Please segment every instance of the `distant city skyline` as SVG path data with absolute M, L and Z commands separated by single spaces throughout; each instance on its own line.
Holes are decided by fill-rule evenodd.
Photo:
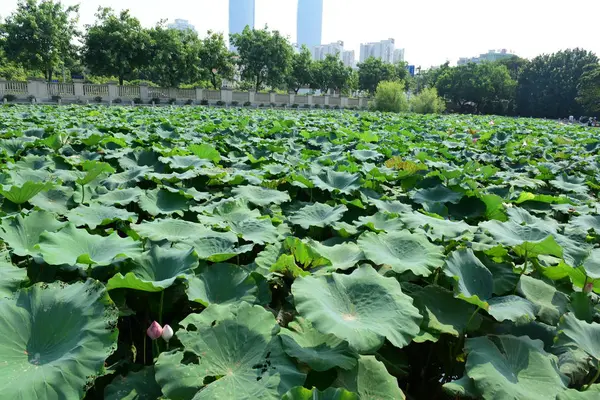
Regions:
M 398 47 L 406 49 L 406 61 L 424 68 L 450 61 L 454 64 L 461 57 L 472 57 L 495 48 L 511 48 L 520 56 L 530 58 L 543 53 L 551 53 L 563 49 L 578 47 L 600 54 L 597 25 L 584 17 L 568 16 L 568 10 L 584 10 L 586 15 L 600 15 L 600 2 L 587 0 L 572 0 L 567 4 L 553 0 L 504 0 L 501 5 L 493 5 L 475 0 L 424 0 L 418 3 L 399 0 L 324 0 L 323 13 L 322 44 L 344 40 L 344 50 L 354 50 L 359 55 L 360 44 L 394 38 Z M 98 6 L 111 7 L 118 11 L 128 9 L 147 27 L 152 27 L 160 20 L 188 19 L 202 37 L 210 30 L 227 34 L 229 2 L 225 0 L 171 0 L 167 2 L 154 0 L 61 0 L 64 5 L 80 4 L 80 26 L 93 23 Z M 297 0 L 256 0 L 255 26 L 262 28 L 267 24 L 270 29 L 278 30 L 293 43 L 297 43 Z M 15 10 L 19 0 L 0 0 L 0 16 L 5 17 Z
M 323 13 L 323 0 L 298 0 L 297 17 L 297 45 L 300 47 L 304 45 L 311 49 L 316 46 L 322 45 Z
M 229 0 L 229 14 L 228 12 L 229 27 L 228 31 L 229 35 L 241 33 L 247 25 L 252 29 L 255 27 L 255 13 L 256 7 L 255 0 Z M 230 50 L 235 50 L 234 46 L 230 44 L 229 46 Z

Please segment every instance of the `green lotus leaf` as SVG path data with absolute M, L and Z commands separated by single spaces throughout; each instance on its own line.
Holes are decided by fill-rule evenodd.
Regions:
M 554 180 L 550 180 L 550 184 L 557 188 L 567 192 L 571 192 L 580 193 L 580 194 L 585 193 L 589 190 L 585 183 L 587 179 L 573 176 L 561 175 Z
M 477 309 L 477 307 L 454 297 L 452 292 L 436 285 L 429 285 L 409 295 L 413 298 L 416 306 L 424 317 L 422 325 L 422 331 L 419 337 L 427 337 L 426 333 L 435 336 L 444 333 L 457 337 L 467 330 L 468 323 L 470 327 L 478 326 L 481 320 L 480 316 L 474 314 Z M 415 341 L 421 341 L 416 338 Z
M 504 222 L 492 221 L 487 221 L 480 224 L 481 227 L 491 234 L 494 239 L 506 246 L 517 247 L 520 252 L 529 256 L 535 256 L 541 254 L 547 254 L 562 257 L 563 253 L 562 249 L 555 240 L 553 236 L 553 232 L 550 227 L 543 227 L 539 224 L 527 225 L 520 225 L 513 221 Z
M 316 204 L 309 205 L 302 208 L 288 217 L 288 220 L 292 223 L 300 226 L 304 229 L 308 229 L 312 226 L 319 227 L 325 227 L 333 224 L 341 219 L 344 213 L 349 209 L 344 205 L 340 205 L 333 207 L 327 204 L 319 203 L 314 203 Z
M 561 393 L 559 393 L 556 399 L 559 400 L 596 400 L 600 395 L 600 384 L 594 384 L 585 389 L 585 391 L 579 391 L 575 389 L 569 389 Z
M 152 173 L 152 168 L 146 166 L 142 167 L 136 166 L 131 169 L 126 170 L 120 173 L 112 174 L 107 178 L 102 181 L 102 184 L 112 191 L 118 188 L 126 188 L 132 186 L 141 181 L 145 179 L 146 176 L 150 177 Z
M 260 220 L 250 219 L 251 220 L 239 221 L 229 223 L 229 229 L 244 239 L 258 244 L 275 243 L 278 239 L 278 233 L 277 228 L 274 227 L 270 219 L 258 219 Z
M 463 193 L 458 193 L 442 185 L 438 185 L 434 187 L 427 189 L 422 189 L 415 192 L 412 196 L 413 201 L 420 204 L 435 203 L 450 203 L 455 204 L 459 202 L 463 196 Z
M 41 192 L 29 200 L 29 203 L 43 210 L 61 215 L 67 214 L 70 205 L 71 207 L 74 203 L 72 199 L 74 191 L 69 187 L 61 186 L 60 188 L 56 188 Z
M 568 297 L 563 293 L 559 291 L 553 286 L 541 280 L 530 277 L 524 274 L 520 279 L 518 285 L 518 290 L 520 294 L 538 307 L 536 314 L 542 322 L 552 325 L 556 325 L 560 317 L 567 311 L 568 303 Z
M 478 258 L 473 253 L 469 248 L 465 250 L 457 250 L 450 254 L 446 262 L 446 267 L 443 271 L 446 275 L 454 279 L 455 283 L 454 287 L 455 296 L 469 303 L 477 306 L 486 310 L 489 308 L 488 300 L 492 297 L 494 285 L 492 274 Z
M 466 365 L 466 372 L 483 399 L 510 399 L 514 400 L 529 399 L 555 400 L 557 394 L 563 391 L 567 388 L 562 376 L 558 370 L 556 357 L 544 351 L 542 342 L 538 340 L 533 340 L 526 336 L 517 337 L 510 335 L 501 335 L 497 336 L 485 336 L 466 339 L 467 360 Z
M 558 326 L 559 334 L 568 338 L 573 341 L 574 344 L 596 360 L 597 363 L 600 359 L 600 324 L 594 322 L 590 323 L 580 320 L 572 313 L 567 313 L 560 318 L 560 322 Z
M 338 371 L 338 375 L 336 380 L 333 385 L 337 387 L 341 387 L 358 394 L 360 399 L 379 400 L 396 400 L 405 399 L 404 393 L 398 386 L 397 379 L 388 373 L 384 364 L 376 359 L 374 356 L 360 356 L 357 365 L 351 370 L 346 371 L 342 370 Z
M 104 400 L 154 400 L 159 399 L 162 395 L 161 388 L 156 382 L 154 375 L 155 371 L 153 366 L 148 366 L 137 372 L 131 372 L 125 376 L 118 376 L 104 389 Z
M 357 226 L 366 226 L 370 229 L 377 232 L 381 231 L 390 232 L 395 232 L 400 231 L 404 228 L 404 224 L 401 219 L 395 216 L 385 213 L 378 212 L 372 215 L 366 216 L 361 216 L 358 220 L 354 222 Z
M 396 214 L 404 213 L 408 213 L 412 212 L 412 207 L 399 201 L 388 201 L 372 199 L 370 201 L 371 204 L 375 205 L 380 212 L 384 212 Z
M 600 233 L 600 216 L 596 215 L 582 215 L 576 217 L 572 219 L 571 223 L 575 226 L 579 227 L 586 231 L 593 230 L 597 233 Z
M 90 234 L 84 229 L 77 229 L 72 223 L 55 233 L 45 232 L 40 235 L 40 241 L 37 247 L 45 262 L 51 265 L 73 265 L 80 264 L 104 266 L 123 259 L 136 257 L 142 252 L 139 243 L 128 237 L 123 239 L 115 232 L 106 237 Z
M 347 242 L 331 245 L 328 243 L 321 243 L 311 239 L 309 239 L 308 243 L 310 247 L 314 248 L 319 254 L 327 259 L 331 262 L 331 267 L 335 270 L 339 269 L 344 270 L 354 267 L 360 261 L 364 260 L 364 255 L 362 250 L 355 243 Z
M 103 205 L 98 203 L 93 203 L 88 206 L 81 205 L 69 211 L 66 216 L 70 222 L 77 226 L 87 226 L 91 229 L 94 229 L 98 226 L 107 225 L 115 221 L 126 221 L 133 222 L 138 219 L 136 214 L 125 210 L 110 206 Z
M 14 297 L 0 302 L 0 335 L 4 339 L 0 351 L 0 386 L 5 399 L 78 399 L 83 398 L 88 385 L 99 375 L 103 373 L 105 360 L 116 348 L 118 332 L 116 328 L 118 312 L 101 283 L 92 280 L 67 285 L 60 283 L 40 284 L 18 291 Z
M 193 239 L 212 233 L 211 230 L 200 224 L 178 219 L 156 219 L 149 222 L 145 221 L 139 224 L 130 226 L 140 237 L 149 239 L 155 241 L 166 240 L 174 242 L 195 240 Z M 233 241 L 235 238 L 229 234 Z
M 413 234 L 407 231 L 378 234 L 368 232 L 362 235 L 358 240 L 358 245 L 364 253 L 367 258 L 377 264 L 391 266 L 394 271 L 398 273 L 403 273 L 410 270 L 414 275 L 424 276 L 428 276 L 437 268 L 443 266 L 444 260 L 443 247 L 434 245 L 429 242 L 426 237 L 418 234 Z
M 332 368 L 338 367 L 342 369 L 349 369 L 355 366 L 358 358 L 358 354 L 354 350 L 350 348 L 347 342 L 331 334 L 325 334 L 321 333 L 314 328 L 311 323 L 300 317 L 298 317 L 288 325 L 288 329 L 282 328 L 279 334 L 282 340 L 283 348 L 288 355 L 309 366 L 314 370 L 319 371 L 326 371 Z
M 210 304 L 231 304 L 243 301 L 250 303 L 268 304 L 270 301 L 270 292 L 265 280 L 259 274 L 251 273 L 236 265 L 223 263 L 224 264 L 213 264 L 205 267 L 200 273 L 189 280 L 188 287 L 186 291 L 188 299 L 206 306 Z
M 395 346 L 401 348 L 407 345 L 419 331 L 419 325 L 422 317 L 412 303 L 412 299 L 403 293 L 398 282 L 394 279 L 381 276 L 371 266 L 362 266 L 349 275 L 333 273 L 329 276 L 314 277 L 309 276 L 296 279 L 292 286 L 292 291 L 298 312 L 311 323 L 322 333 L 334 335 L 349 342 L 351 347 L 362 353 L 374 351 L 380 348 L 386 338 Z
M 92 161 L 88 160 L 83 162 L 83 171 L 86 173 L 76 180 L 77 185 L 86 185 L 91 182 L 97 178 L 102 174 L 107 173 L 112 173 L 116 171 L 108 163 L 96 161 Z
M 406 225 L 410 229 L 423 231 L 431 240 L 451 239 L 455 239 L 472 236 L 472 227 L 462 221 L 453 221 L 429 216 L 421 213 L 416 212 L 412 213 L 400 214 L 399 217 Z
M 463 398 L 477 399 L 481 397 L 481 395 L 478 391 L 474 384 L 473 380 L 466 375 L 463 376 L 463 377 L 453 381 L 444 384 L 443 389 L 452 396 L 458 399 Z
M 3 220 L 0 226 L 0 238 L 10 246 L 14 254 L 21 256 L 34 255 L 39 253 L 36 247 L 40 239 L 40 235 L 44 232 L 55 232 L 66 224 L 65 223 L 57 221 L 54 215 L 45 211 L 34 211 L 23 218 L 20 214 L 13 218 L 7 218 Z
M 176 156 L 164 157 L 159 157 L 160 161 L 167 164 L 174 169 L 192 169 L 206 167 L 212 167 L 213 165 L 210 161 L 205 159 L 201 159 L 196 156 L 182 156 L 174 155 Z
M 50 189 L 54 186 L 51 182 L 37 182 L 27 181 L 20 186 L 12 185 L 8 189 L 4 186 L 0 185 L 0 194 L 10 201 L 15 204 L 22 204 L 28 201 L 34 197 L 41 192 L 46 191 Z
M 144 193 L 144 191 L 137 187 L 135 188 L 121 189 L 109 191 L 109 192 L 98 197 L 96 200 L 100 203 L 108 205 L 127 205 L 133 202 L 137 202 Z
M 218 163 L 221 157 L 219 152 L 212 146 L 208 144 L 193 144 L 188 146 L 188 149 L 193 153 L 200 159 L 205 159 L 213 161 L 214 163 Z
M 311 180 L 315 186 L 323 190 L 331 192 L 339 191 L 340 193 L 350 194 L 354 191 L 360 189 L 360 174 L 351 174 L 347 172 L 338 172 L 328 168 L 322 171 L 322 172 L 311 177 Z
M 211 213 L 213 215 L 198 215 L 199 222 L 209 225 L 214 225 L 222 228 L 226 228 L 233 222 L 240 222 L 248 220 L 255 220 L 261 217 L 259 210 L 252 210 L 247 206 L 247 202 L 243 199 L 237 200 L 228 200 L 218 204 L 214 207 Z
M 585 270 L 587 276 L 593 279 L 600 279 L 600 249 L 593 249 L 583 263 L 583 267 Z
M 238 240 L 237 236 L 231 232 L 218 232 L 210 231 L 192 241 L 183 242 L 185 246 L 192 246 L 200 259 L 215 262 L 222 262 L 230 259 L 235 256 L 252 250 L 254 245 L 247 245 L 236 247 Z
M 340 388 L 328 388 L 323 391 L 319 391 L 317 388 L 307 389 L 303 387 L 295 387 L 283 396 L 281 400 L 359 400 L 359 398 L 356 394 Z
M 20 288 L 22 283 L 27 280 L 27 269 L 23 268 L 19 268 L 6 261 L 0 260 L 0 297 L 12 297 L 15 292 Z
M 173 193 L 164 189 L 155 189 L 146 191 L 145 194 L 140 197 L 139 202 L 140 208 L 153 216 L 177 214 L 182 216 L 184 211 L 189 207 L 188 200 L 185 196 L 177 193 Z
M 507 320 L 515 322 L 523 322 L 531 320 L 535 320 L 535 317 L 538 311 L 538 307 L 528 300 L 519 296 L 509 295 L 508 296 L 494 297 L 488 300 L 489 306 L 488 313 L 498 321 L 501 322 Z
M 200 314 L 190 314 L 180 322 L 181 327 L 175 334 L 183 346 L 182 350 L 160 354 L 156 366 L 156 379 L 166 397 L 175 400 L 233 399 L 240 400 L 267 399 L 279 399 L 293 387 L 303 385 L 306 375 L 298 371 L 295 365 L 282 350 L 280 339 L 277 335 L 279 327 L 273 314 L 261 307 L 242 302 L 235 305 L 211 305 Z
M 245 198 L 251 203 L 261 206 L 266 206 L 272 204 L 279 204 L 287 202 L 291 200 L 289 195 L 285 192 L 283 192 L 258 186 L 240 186 L 233 189 L 232 192 L 236 195 Z
M 123 266 L 120 272 L 111 277 L 106 285 L 108 290 L 121 288 L 125 288 L 150 292 L 156 292 L 161 291 L 173 285 L 177 279 L 190 279 L 194 274 L 194 270 L 198 265 L 198 259 L 192 249 L 187 250 L 182 250 L 175 248 L 164 248 L 157 246 L 152 246 L 152 248 L 135 259 L 128 265 Z

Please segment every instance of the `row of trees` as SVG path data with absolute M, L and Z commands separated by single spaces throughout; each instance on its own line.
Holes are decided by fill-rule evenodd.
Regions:
M 486 114 L 498 114 L 556 118 L 569 116 L 594 115 L 600 113 L 600 66 L 598 57 L 589 51 L 578 49 L 570 49 L 547 55 L 542 55 L 530 60 L 514 57 L 491 63 L 471 64 L 455 67 L 445 64 L 438 68 L 427 71 L 418 76 L 415 83 L 416 89 L 435 87 L 443 98 L 451 101 L 458 112 L 476 112 Z

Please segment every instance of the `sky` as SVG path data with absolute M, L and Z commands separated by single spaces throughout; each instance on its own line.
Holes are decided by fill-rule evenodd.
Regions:
M 454 64 L 459 57 L 473 57 L 492 49 L 508 49 L 523 57 L 530 58 L 543 53 L 549 53 L 568 48 L 581 47 L 600 55 L 600 33 L 598 29 L 600 17 L 600 0 L 571 0 L 567 2 L 555 0 L 416 0 L 324 0 L 323 44 L 343 40 L 345 50 L 355 50 L 358 61 L 360 44 L 390 38 L 395 38 L 397 48 L 405 48 L 405 59 L 411 64 L 425 68 L 449 61 Z M 228 0 L 61 0 L 64 5 L 80 4 L 80 21 L 81 25 L 94 23 L 94 15 L 100 4 L 117 10 L 128 9 L 148 28 L 160 20 L 188 19 L 202 35 L 208 30 L 228 32 Z M 296 39 L 296 16 L 297 0 L 256 0 L 256 26 L 279 30 L 294 43 Z M 0 16 L 5 17 L 16 9 L 17 0 L 0 0 Z

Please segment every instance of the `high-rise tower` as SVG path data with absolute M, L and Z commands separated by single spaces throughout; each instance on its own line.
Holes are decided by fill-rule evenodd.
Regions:
M 298 0 L 297 27 L 297 41 L 298 47 L 305 45 L 312 51 L 313 47 L 321 45 L 322 35 L 323 13 L 323 0 Z
M 229 35 L 242 32 L 247 25 L 252 29 L 254 28 L 255 18 L 255 0 L 229 0 Z M 234 47 L 230 45 L 230 49 L 234 51 Z

